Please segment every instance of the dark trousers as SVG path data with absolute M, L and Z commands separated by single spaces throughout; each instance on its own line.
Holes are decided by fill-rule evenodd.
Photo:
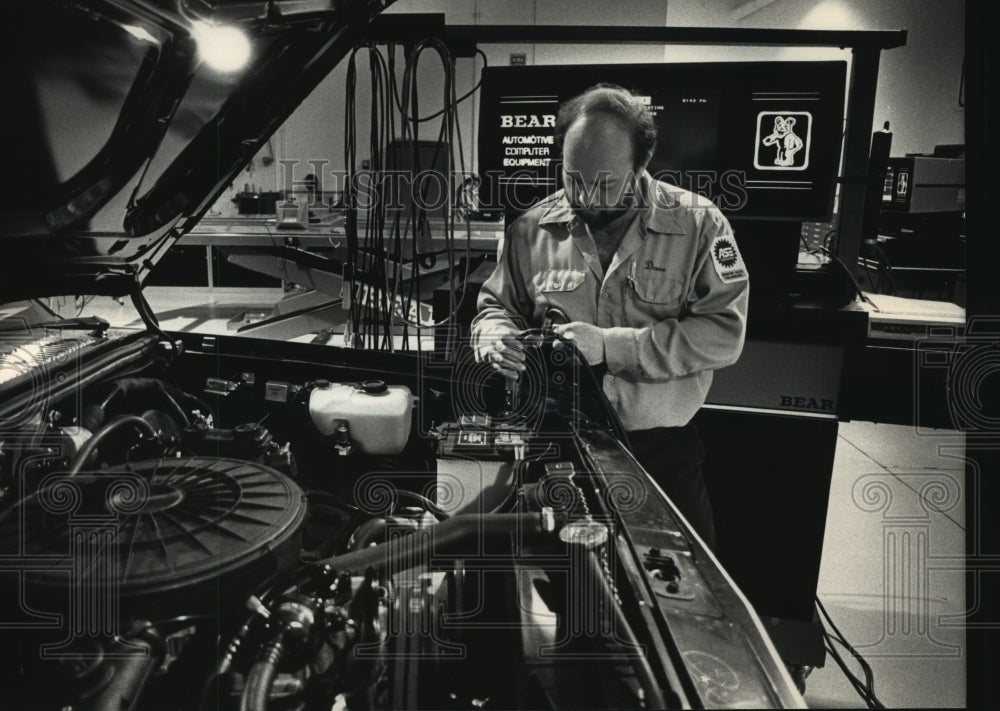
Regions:
M 648 429 L 628 433 L 633 455 L 661 488 L 708 546 L 715 549 L 715 535 L 713 513 L 701 469 L 705 456 L 705 449 L 695 425 L 689 424 L 682 427 Z

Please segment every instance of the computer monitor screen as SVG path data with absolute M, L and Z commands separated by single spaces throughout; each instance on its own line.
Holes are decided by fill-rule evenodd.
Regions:
M 559 104 L 600 82 L 614 83 L 632 91 L 646 101 L 658 127 L 658 145 L 647 169 L 655 176 L 710 198 L 731 218 L 778 220 L 828 220 L 831 216 L 843 139 L 846 62 L 740 62 L 490 67 L 484 70 L 480 101 L 479 142 L 480 201 L 502 205 L 510 218 L 561 186 L 557 150 L 552 140 Z

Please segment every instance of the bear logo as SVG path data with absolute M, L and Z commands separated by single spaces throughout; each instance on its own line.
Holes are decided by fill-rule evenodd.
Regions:
M 774 160 L 774 166 L 788 167 L 795 165 L 795 156 L 803 147 L 803 140 L 793 131 L 797 119 L 792 116 L 785 117 L 778 115 L 774 119 L 773 133 L 763 138 L 762 143 L 766 146 L 776 146 L 777 150 Z

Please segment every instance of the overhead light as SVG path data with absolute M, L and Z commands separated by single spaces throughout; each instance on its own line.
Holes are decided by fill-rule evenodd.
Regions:
M 228 73 L 239 71 L 249 62 L 251 51 L 251 44 L 245 33 L 235 26 L 230 25 L 212 24 L 199 19 L 192 22 L 192 34 L 196 41 L 201 59 L 211 68 L 219 72 Z

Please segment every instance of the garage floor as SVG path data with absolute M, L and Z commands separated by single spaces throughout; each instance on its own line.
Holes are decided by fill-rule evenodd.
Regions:
M 964 707 L 966 668 L 964 620 L 966 601 L 964 566 L 965 545 L 964 438 L 958 433 L 943 430 L 920 432 L 904 426 L 852 422 L 840 424 L 819 584 L 819 596 L 836 625 L 872 666 L 875 692 L 887 708 Z M 230 320 L 244 313 L 267 312 L 281 296 L 280 290 L 261 290 L 251 303 L 245 293 L 211 295 L 175 289 L 147 289 L 147 296 L 165 329 L 232 334 Z M 806 700 L 813 708 L 866 708 L 836 663 L 828 657 L 826 666 L 815 670 L 807 680 Z M 131 305 L 106 299 L 87 305 L 86 313 L 104 316 L 116 326 L 140 326 Z M 73 316 L 78 306 L 71 301 L 51 305 L 65 315 Z M 844 651 L 843 656 L 855 675 L 862 676 L 860 666 Z M 290 340 L 310 342 L 311 333 Z M 344 343 L 335 337 L 332 346 Z
M 840 423 L 819 584 L 819 597 L 835 624 L 872 667 L 876 695 L 887 708 L 964 707 L 966 668 L 964 619 L 966 610 L 965 563 L 964 436 L 944 429 L 918 432 L 911 427 L 860 422 Z M 863 708 L 867 707 L 829 655 L 826 666 L 815 670 L 807 680 L 806 699 L 812 708 Z M 855 675 L 862 677 L 861 669 L 847 651 L 840 651 Z

